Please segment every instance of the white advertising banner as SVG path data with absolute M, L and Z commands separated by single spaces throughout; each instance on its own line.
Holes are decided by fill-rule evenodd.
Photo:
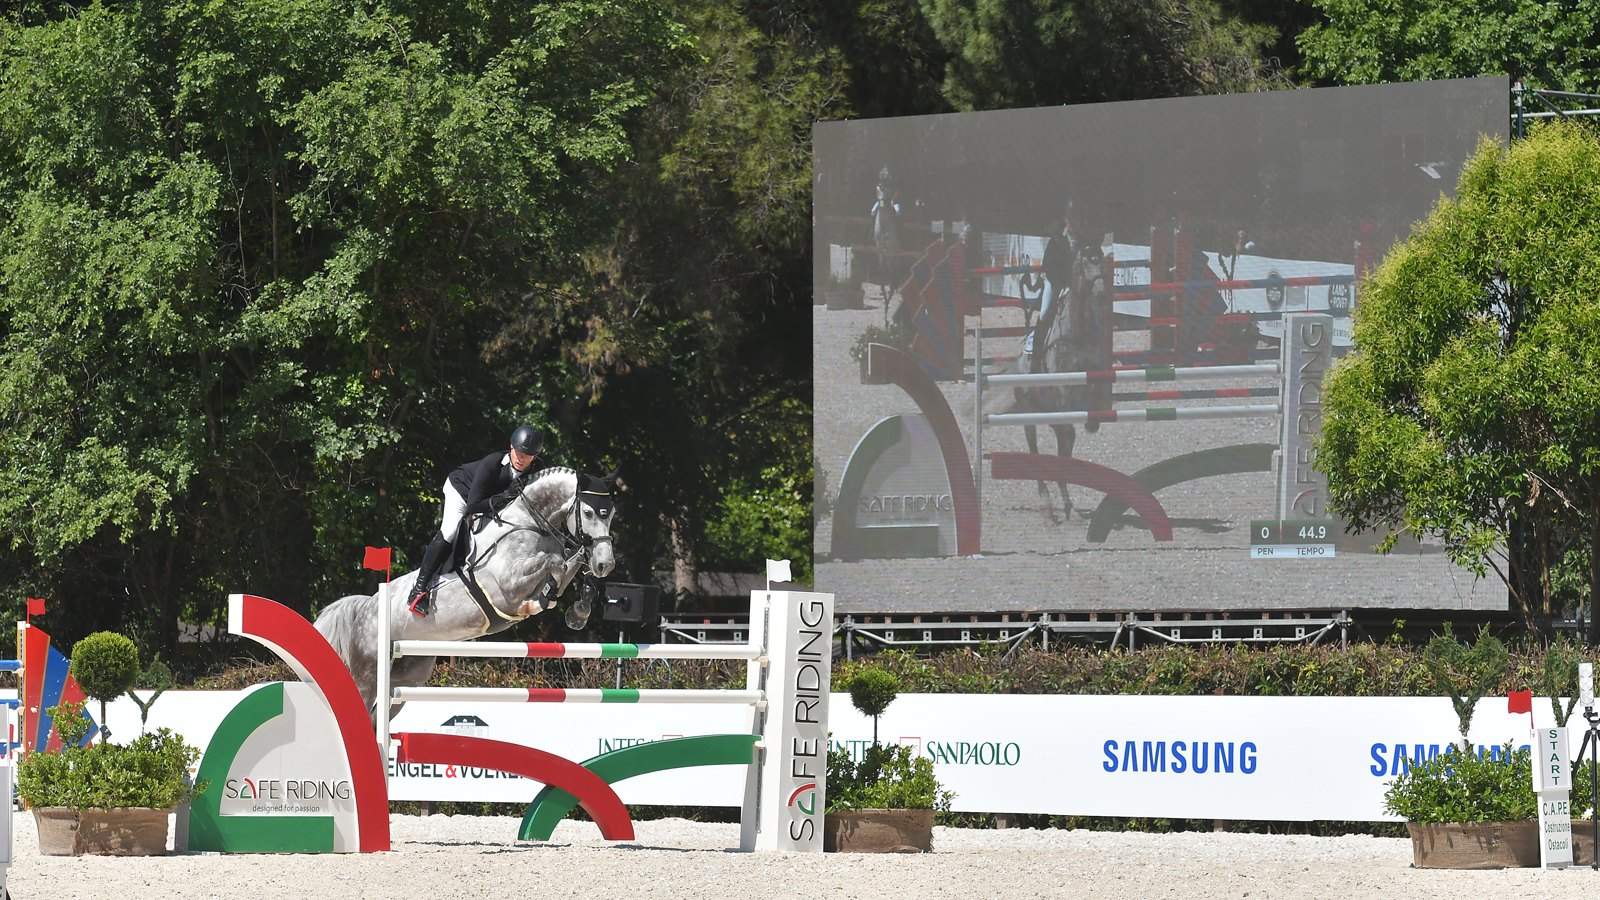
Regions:
M 878 723 L 880 740 L 911 745 L 931 760 L 957 811 L 1158 817 L 1287 820 L 1394 820 L 1382 810 L 1382 794 L 1398 773 L 1459 743 L 1456 717 L 1447 698 L 1365 698 L 902 694 Z M 748 731 L 747 708 L 712 705 L 411 703 L 395 720 L 394 731 L 455 732 L 526 744 L 579 761 L 622 746 L 667 737 Z M 393 800 L 528 802 L 542 785 L 497 773 L 440 766 L 409 766 L 396 773 L 391 763 Z M 739 806 L 744 784 L 744 767 L 719 766 L 654 773 L 617 784 L 620 797 L 629 804 Z M 151 711 L 150 727 L 169 726 L 202 748 L 240 693 L 187 691 L 164 694 Z M 1530 745 L 1529 716 L 1507 714 L 1504 697 L 1480 702 L 1470 735 L 1477 746 Z M 858 754 L 872 739 L 872 721 L 853 710 L 847 694 L 831 694 L 832 744 Z M 115 740 L 139 733 L 138 710 L 124 698 L 109 710 Z M 1541 728 L 1554 726 L 1549 700 L 1535 699 L 1535 721 Z M 1568 735 L 1573 753 L 1584 732 L 1574 727 Z
M 940 783 L 956 793 L 952 807 L 958 811 L 1155 817 L 1284 820 L 1398 820 L 1383 812 L 1383 793 L 1396 775 L 1460 742 L 1457 720 L 1448 698 L 1363 698 L 1023 695 L 901 695 L 880 719 L 879 739 L 913 745 L 932 760 Z M 1504 697 L 1480 701 L 1470 735 L 1475 744 L 1529 746 L 1528 716 L 1508 716 Z M 835 695 L 834 740 L 856 751 L 871 739 L 871 721 L 857 714 L 843 695 Z M 1548 700 L 1535 700 L 1540 724 L 1552 724 Z
M 666 738 L 708 734 L 750 733 L 750 707 L 730 704 L 571 704 L 437 703 L 409 703 L 393 721 L 393 732 L 455 733 L 530 746 L 579 762 L 616 749 Z M 529 803 L 544 785 L 511 774 L 441 765 L 397 765 L 390 754 L 390 799 L 411 800 Z M 672 770 L 638 776 L 618 783 L 615 788 L 624 804 L 739 807 L 742 802 L 747 765 Z

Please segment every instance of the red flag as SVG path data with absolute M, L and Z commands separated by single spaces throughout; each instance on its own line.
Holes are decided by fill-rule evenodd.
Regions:
M 1513 691 L 1508 693 L 1508 714 L 1527 713 L 1532 714 L 1532 690 L 1525 691 Z
M 45 611 L 45 600 L 42 598 L 27 598 L 27 616 L 38 615 L 43 615 Z
M 391 565 L 391 548 L 378 548 L 367 546 L 365 552 L 363 568 L 368 569 L 387 571 Z

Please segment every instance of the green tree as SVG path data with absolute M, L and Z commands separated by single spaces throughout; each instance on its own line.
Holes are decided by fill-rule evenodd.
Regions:
M 1261 89 L 1290 85 L 1263 52 L 1279 35 L 1270 25 L 1243 22 L 1207 0 L 923 0 L 923 11 L 948 56 L 943 93 L 957 109 L 988 109 L 1109 101 Z
M 603 181 L 604 196 L 619 216 L 614 229 L 598 234 L 589 259 L 616 316 L 595 322 L 595 330 L 625 327 L 637 338 L 625 365 L 607 365 L 605 353 L 570 344 L 584 378 L 574 399 L 555 411 L 581 454 L 622 459 L 628 506 L 617 526 L 623 568 L 645 580 L 661 562 L 691 571 L 699 564 L 755 572 L 767 554 L 799 560 L 811 558 L 809 516 L 791 514 L 810 507 L 810 322 L 811 180 L 810 133 L 813 121 L 848 114 L 843 56 L 801 16 L 785 15 L 779 6 L 745 8 L 720 0 L 669 5 L 693 41 L 694 61 L 671 70 L 639 113 L 633 161 Z M 525 339 L 538 333 L 530 323 L 497 345 L 496 361 L 509 371 L 536 357 Z M 756 534 L 771 519 L 780 532 Z
M 1301 32 L 1297 41 L 1304 58 L 1304 73 L 1327 84 L 1359 84 L 1503 74 L 1526 79 L 1535 87 L 1592 93 L 1600 83 L 1600 8 L 1593 4 L 1557 2 L 1550 0 L 1492 0 L 1486 3 L 1469 0 L 1309 0 L 1326 18 Z
M 897 697 L 900 687 L 899 679 L 890 671 L 880 668 L 866 668 L 857 673 L 850 683 L 849 688 L 852 704 L 860 713 L 873 717 L 873 745 L 878 745 L 878 718 Z
M 1578 685 L 1580 664 L 1585 660 L 1582 645 L 1573 642 L 1564 635 L 1559 635 L 1546 645 L 1532 686 L 1535 696 L 1544 696 L 1549 698 L 1555 722 L 1558 727 L 1565 727 L 1579 699 Z M 1564 695 L 1567 699 L 1564 708 L 1560 701 Z
M 683 30 L 658 5 L 634 0 L 366 4 L 335 0 L 250 0 L 222 5 L 176 2 L 33 7 L 0 23 L 0 369 L 0 524 L 7 581 L 18 593 L 53 593 L 75 630 L 118 625 L 171 652 L 178 620 L 211 621 L 228 591 L 247 587 L 306 611 L 359 585 L 355 564 L 361 544 L 411 546 L 432 526 L 439 483 L 450 465 L 480 454 L 521 418 L 545 423 L 592 369 L 625 366 L 633 350 L 625 315 L 616 315 L 581 252 L 616 219 L 595 183 L 633 152 L 629 131 L 659 76 L 682 60 Z M 508 383 L 486 363 L 511 311 L 537 325 L 527 346 L 544 364 Z
M 1477 703 L 1498 685 L 1505 675 L 1509 662 L 1509 653 L 1502 642 L 1488 633 L 1487 629 L 1482 630 L 1470 648 L 1455 639 L 1447 624 L 1444 634 L 1434 637 L 1425 648 L 1422 657 L 1433 681 L 1435 690 L 1448 694 L 1457 715 L 1463 754 L 1472 750 L 1468 734 Z
M 106 703 L 128 691 L 141 674 L 138 652 L 132 641 L 124 635 L 111 632 L 98 632 L 78 641 L 73 648 L 68 672 L 82 688 L 85 694 L 99 703 L 101 743 L 104 747 L 110 733 L 106 723 Z
M 1505 150 L 1487 141 L 1463 169 L 1456 199 L 1443 199 L 1409 239 L 1396 247 L 1369 279 L 1356 314 L 1353 354 L 1330 373 L 1317 465 L 1330 477 L 1330 505 L 1354 527 L 1441 537 L 1451 557 L 1481 574 L 1490 568 L 1506 583 L 1513 601 L 1536 632 L 1546 630 L 1555 609 L 1551 574 L 1578 528 L 1590 530 L 1591 597 L 1600 567 L 1593 530 L 1600 528 L 1600 315 L 1600 272 L 1590 262 L 1600 255 L 1600 142 L 1582 128 L 1554 122 Z

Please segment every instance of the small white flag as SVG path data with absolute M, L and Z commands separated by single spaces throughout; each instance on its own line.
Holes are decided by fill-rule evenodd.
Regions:
M 769 587 L 772 582 L 788 582 L 792 581 L 791 565 L 789 560 L 777 560 L 767 559 L 766 579 Z

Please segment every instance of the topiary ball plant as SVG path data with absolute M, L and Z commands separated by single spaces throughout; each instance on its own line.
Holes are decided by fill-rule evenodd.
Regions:
M 123 635 L 111 632 L 99 632 L 80 640 L 73 648 L 69 671 L 87 696 L 99 702 L 101 734 L 101 746 L 105 746 L 108 735 L 105 711 L 107 702 L 123 694 L 131 687 L 141 674 L 138 652 L 132 641 Z
M 878 745 L 878 718 L 896 698 L 900 687 L 899 681 L 893 673 L 882 669 L 868 668 L 859 672 L 850 683 L 849 689 L 853 706 L 859 711 L 873 718 L 873 745 Z

